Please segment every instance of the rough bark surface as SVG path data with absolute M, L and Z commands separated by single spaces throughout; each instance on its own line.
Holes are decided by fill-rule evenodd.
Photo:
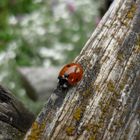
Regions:
M 6 89 L 4 88 L 0 85 L 0 140 L 18 140 L 22 138 L 30 127 L 32 123 L 35 119 L 34 115 L 26 109 L 22 103 L 16 99 L 12 93 Z
M 84 76 L 82 81 L 76 86 L 66 91 L 62 91 L 55 90 L 50 99 L 39 115 L 37 119 L 30 130 L 27 134 L 25 140 L 96 140 L 139 140 L 140 138 L 140 65 L 140 0 L 115 0 L 101 21 L 91 37 L 88 41 L 80 54 L 75 61 L 81 64 L 84 69 Z M 60 95 L 64 95 L 62 99 L 57 107 L 56 102 L 60 99 Z M 54 104 L 51 100 L 54 99 Z M 68 93 L 65 98 L 66 92 Z
M 26 133 L 24 133 L 20 131 L 14 127 L 10 125 L 9 124 L 2 121 L 0 121 L 0 127 L 1 125 L 0 132 L 0 140 L 19 140 L 23 139 L 23 138 L 25 134 Z

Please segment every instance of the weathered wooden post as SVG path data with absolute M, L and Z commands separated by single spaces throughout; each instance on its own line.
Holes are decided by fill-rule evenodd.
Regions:
M 25 140 L 96 140 L 140 140 L 140 0 L 115 0 L 84 47 L 79 56 L 74 60 L 83 66 L 84 72 L 83 80 L 76 86 L 66 91 L 56 89 L 48 102 L 38 116 L 31 128 L 26 135 Z
M 31 126 L 32 123 L 35 119 L 34 115 L 26 109 L 22 103 L 16 99 L 12 93 L 6 89 L 4 88 L 0 85 L 0 140 L 18 140 L 23 139 L 24 136 L 27 131 Z

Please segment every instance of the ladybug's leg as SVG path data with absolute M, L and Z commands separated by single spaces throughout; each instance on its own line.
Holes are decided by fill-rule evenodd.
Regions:
M 64 83 L 63 86 L 63 88 L 68 88 L 68 84 Z

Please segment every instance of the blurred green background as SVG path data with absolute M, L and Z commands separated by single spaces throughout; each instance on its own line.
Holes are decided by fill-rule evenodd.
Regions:
M 40 109 L 41 103 L 37 102 L 34 102 L 28 98 L 24 89 L 21 84 L 21 80 L 17 72 L 17 67 L 29 66 L 48 67 L 52 65 L 57 66 L 70 62 L 76 57 L 90 36 L 94 29 L 98 20 L 100 1 L 92 0 L 85 0 L 87 1 L 79 0 L 0 0 L 0 73 L 0 80 L 1 84 L 12 90 L 19 99 L 31 110 L 36 114 Z

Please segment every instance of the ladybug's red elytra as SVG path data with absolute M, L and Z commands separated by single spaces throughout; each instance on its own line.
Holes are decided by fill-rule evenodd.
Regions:
M 72 63 L 65 65 L 61 70 L 58 77 L 59 81 L 59 85 L 64 88 L 66 88 L 70 86 L 72 86 L 78 83 L 82 78 L 83 74 L 83 70 L 80 64 L 76 63 Z

